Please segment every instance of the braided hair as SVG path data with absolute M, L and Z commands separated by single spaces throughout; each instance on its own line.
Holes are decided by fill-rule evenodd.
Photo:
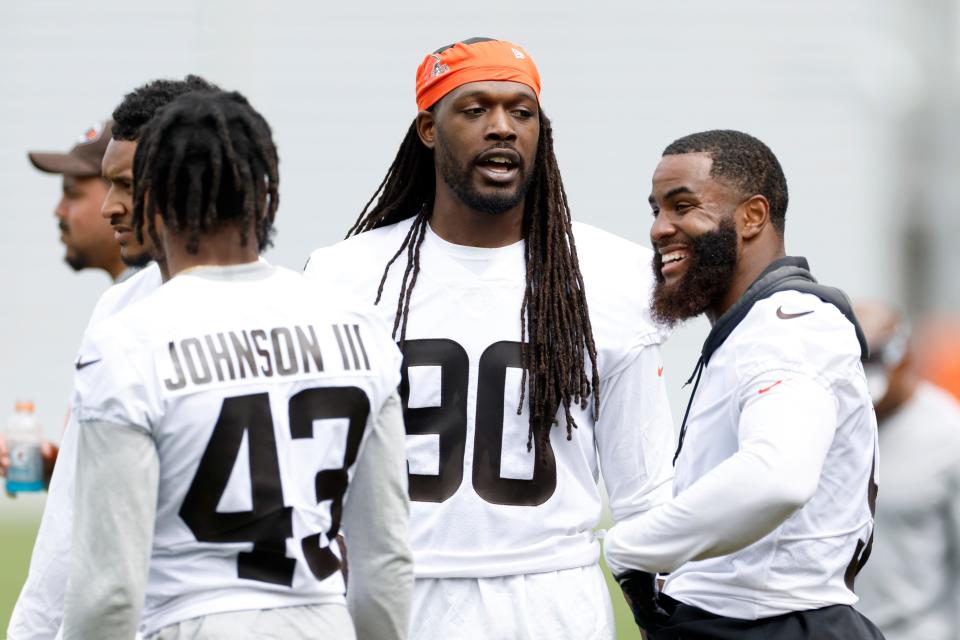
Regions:
M 143 129 L 134 160 L 135 183 L 133 225 L 140 242 L 145 229 L 156 244 L 160 243 L 154 224 L 154 216 L 144 212 L 159 213 L 166 227 L 177 233 L 188 232 L 187 252 L 196 254 L 203 234 L 216 229 L 226 223 L 236 224 L 239 230 L 241 246 L 247 246 L 249 231 L 253 228 L 260 251 L 271 245 L 272 228 L 278 204 L 278 160 L 269 125 L 241 94 L 234 92 L 191 92 L 178 98 L 159 112 Z
M 563 407 L 569 441 L 576 424 L 571 411 L 575 403 L 586 409 L 591 393 L 594 417 L 599 414 L 599 380 L 596 351 L 584 287 L 572 231 L 570 211 L 554 151 L 551 121 L 539 111 L 540 134 L 531 184 L 526 195 L 522 228 L 525 241 L 526 286 L 520 312 L 522 355 L 524 366 L 518 415 L 522 412 L 524 398 L 529 388 L 530 425 L 528 448 L 532 446 L 536 435 L 541 434 L 545 444 L 559 407 Z M 386 264 L 374 303 L 379 303 L 390 268 L 406 252 L 406 259 L 393 330 L 402 347 L 405 337 L 411 297 L 420 269 L 420 251 L 432 212 L 435 189 L 433 152 L 420 141 L 414 121 L 409 129 L 387 173 L 349 231 L 347 237 L 414 217 L 412 226 L 395 254 Z M 586 372 L 585 357 L 590 359 L 590 374 Z

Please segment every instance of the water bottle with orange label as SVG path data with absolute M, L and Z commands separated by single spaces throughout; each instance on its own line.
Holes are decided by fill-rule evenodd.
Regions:
M 7 424 L 6 435 L 10 461 L 6 482 L 6 490 L 10 493 L 42 491 L 44 487 L 43 474 L 43 461 L 41 453 L 42 437 L 42 430 L 34 413 L 34 404 L 29 401 L 18 401 L 15 405 L 15 410 Z

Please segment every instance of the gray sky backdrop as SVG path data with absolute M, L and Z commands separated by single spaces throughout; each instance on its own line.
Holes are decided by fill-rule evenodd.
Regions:
M 281 198 L 276 245 L 266 256 L 277 264 L 300 269 L 311 249 L 340 239 L 383 175 L 415 113 L 413 74 L 427 51 L 478 34 L 517 41 L 532 54 L 543 77 L 542 106 L 554 121 L 558 156 L 575 217 L 648 245 L 650 177 L 664 146 L 681 135 L 709 128 L 739 128 L 767 141 L 784 165 L 791 191 L 787 228 L 787 251 L 807 256 L 819 278 L 851 293 L 904 301 L 911 289 L 909 257 L 902 248 L 903 213 L 914 188 L 904 169 L 905 128 L 927 102 L 955 83 L 955 75 L 943 79 L 929 69 L 955 68 L 955 1 L 838 0 L 690 2 L 370 2 L 257 2 L 249 0 L 169 0 L 147 3 L 111 0 L 8 0 L 0 4 L 0 186 L 4 234 L 0 235 L 0 417 L 9 413 L 16 397 L 33 398 L 48 435 L 58 440 L 69 396 L 75 351 L 95 300 L 110 283 L 103 272 L 72 273 L 63 262 L 53 210 L 59 193 L 59 178 L 35 171 L 26 159 L 26 150 L 67 150 L 88 124 L 108 116 L 123 94 L 150 79 L 196 73 L 246 94 L 273 126 L 281 158 Z M 679 389 L 693 365 L 707 326 L 701 319 L 678 331 L 664 355 L 676 420 L 681 417 L 686 392 Z M 635 274 L 623 274 L 623 287 L 630 287 Z

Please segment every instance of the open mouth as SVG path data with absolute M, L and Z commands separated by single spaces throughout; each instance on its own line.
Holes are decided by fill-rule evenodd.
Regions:
M 683 268 L 689 256 L 689 251 L 684 249 L 678 249 L 661 253 L 661 272 L 665 277 L 680 272 Z
M 510 149 L 492 149 L 480 155 L 474 163 L 482 175 L 490 181 L 498 183 L 506 183 L 511 182 L 519 175 L 520 165 L 520 159 L 518 154 Z

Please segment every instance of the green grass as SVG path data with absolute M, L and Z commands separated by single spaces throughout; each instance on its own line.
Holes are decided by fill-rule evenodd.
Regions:
M 617 640 L 641 640 L 641 636 L 637 626 L 620 590 L 619 586 L 613 579 L 603 559 L 601 557 L 601 564 L 607 583 L 613 603 L 614 613 L 616 625 L 616 636 Z
M 6 513 L 0 521 L 0 636 L 5 637 L 10 615 L 26 576 L 33 544 L 39 524 L 39 513 L 34 516 L 19 515 L 13 517 Z M 0 493 L 0 500 L 8 499 Z
M 33 544 L 39 524 L 40 513 L 20 515 L 13 517 L 5 513 L 0 523 L 0 637 L 5 637 L 10 615 L 26 576 Z M 640 634 L 627 607 L 619 588 L 603 563 L 603 568 L 613 602 L 616 625 L 617 640 L 640 640 Z M 6 498 L 0 494 L 0 499 Z

